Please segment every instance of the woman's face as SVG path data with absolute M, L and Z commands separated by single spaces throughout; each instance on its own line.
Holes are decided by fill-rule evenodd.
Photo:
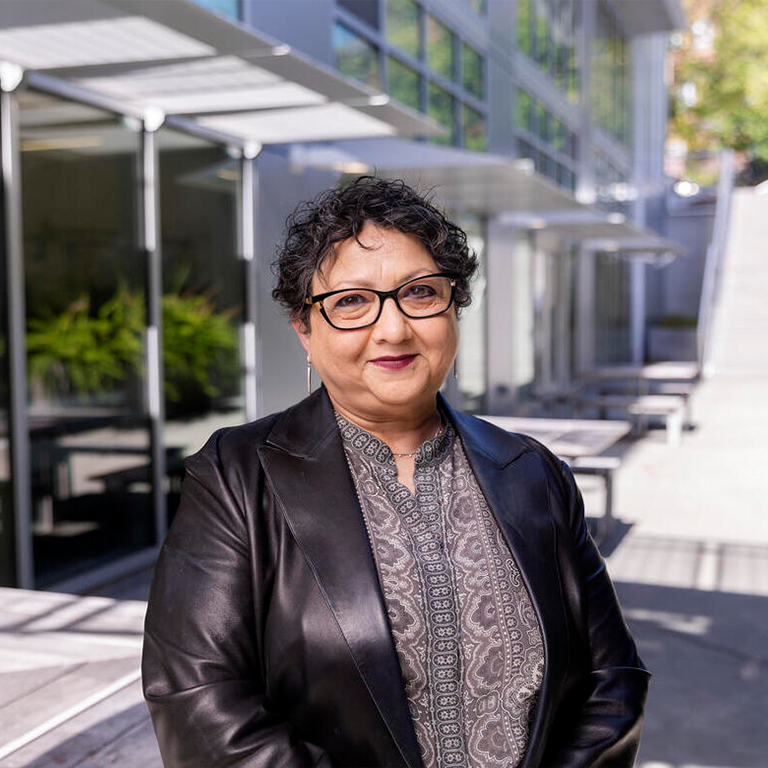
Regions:
M 454 304 L 446 313 L 429 318 L 413 319 L 404 316 L 392 300 L 386 299 L 377 323 L 361 329 L 339 330 L 328 324 L 321 314 L 318 304 L 312 305 L 309 330 L 305 331 L 297 320 L 293 323 L 301 342 L 336 406 L 350 414 L 376 421 L 406 418 L 434 409 L 435 397 L 454 359 L 458 344 L 458 320 Z M 345 288 L 372 288 L 380 290 L 392 290 L 410 279 L 441 271 L 434 260 L 418 239 L 413 236 L 367 223 L 360 232 L 359 239 L 373 250 L 362 249 L 353 237 L 335 245 L 335 258 L 328 259 L 322 274 L 315 273 L 312 285 L 312 295 Z

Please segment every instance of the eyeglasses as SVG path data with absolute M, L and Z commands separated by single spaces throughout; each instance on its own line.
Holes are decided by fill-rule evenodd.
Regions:
M 392 298 L 399 310 L 407 317 L 413 319 L 421 319 L 440 315 L 449 309 L 454 300 L 457 281 L 455 277 L 448 273 L 436 273 L 418 277 L 408 281 L 390 291 L 381 291 L 365 288 L 354 288 L 337 290 L 315 295 L 305 300 L 308 305 L 319 304 L 321 313 L 327 322 L 333 327 L 340 330 L 352 330 L 367 327 L 377 322 L 382 311 L 384 301 L 388 298 Z

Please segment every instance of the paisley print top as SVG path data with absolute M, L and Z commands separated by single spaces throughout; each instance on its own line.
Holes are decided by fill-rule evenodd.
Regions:
M 416 734 L 425 768 L 515 768 L 523 757 L 529 739 L 529 725 L 543 675 L 544 657 L 540 628 L 520 572 L 472 472 L 460 442 L 449 423 L 442 435 L 423 442 L 415 456 L 415 494 L 398 482 L 393 453 L 384 442 L 336 414 L 346 454 L 365 519 Z

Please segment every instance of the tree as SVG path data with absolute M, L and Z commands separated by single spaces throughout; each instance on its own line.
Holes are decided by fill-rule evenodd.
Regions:
M 726 146 L 745 153 L 749 158 L 768 170 L 768 0 L 686 0 L 685 5 L 688 16 L 692 21 L 691 31 L 682 37 L 678 52 L 674 54 L 676 90 L 672 100 L 670 134 L 685 139 L 689 152 L 714 152 Z

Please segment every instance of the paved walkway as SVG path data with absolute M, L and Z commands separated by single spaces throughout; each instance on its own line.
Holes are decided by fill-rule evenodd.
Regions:
M 768 431 L 768 379 L 721 376 L 702 385 L 694 401 L 694 417 L 701 426 L 685 434 L 681 447 L 667 447 L 662 433 L 653 431 L 637 443 L 616 447 L 626 458 L 616 480 L 617 532 L 604 546 L 621 601 L 645 662 L 654 673 L 639 764 L 643 768 L 764 768 L 768 763 L 768 477 L 765 442 Z M 0 767 L 162 768 L 138 679 L 141 633 L 149 571 L 103 590 L 106 596 L 80 597 L 0 588 Z M 602 510 L 601 488 L 587 478 L 582 481 L 588 513 Z
M 681 447 L 671 448 L 664 443 L 663 433 L 652 433 L 629 448 L 616 483 L 616 510 L 621 522 L 607 562 L 643 659 L 653 674 L 639 763 L 644 768 L 764 768 L 768 763 L 768 468 L 768 378 L 722 375 L 700 385 L 694 401 L 694 419 L 700 426 L 684 435 Z M 599 509 L 599 492 L 591 485 L 584 488 L 588 509 Z

